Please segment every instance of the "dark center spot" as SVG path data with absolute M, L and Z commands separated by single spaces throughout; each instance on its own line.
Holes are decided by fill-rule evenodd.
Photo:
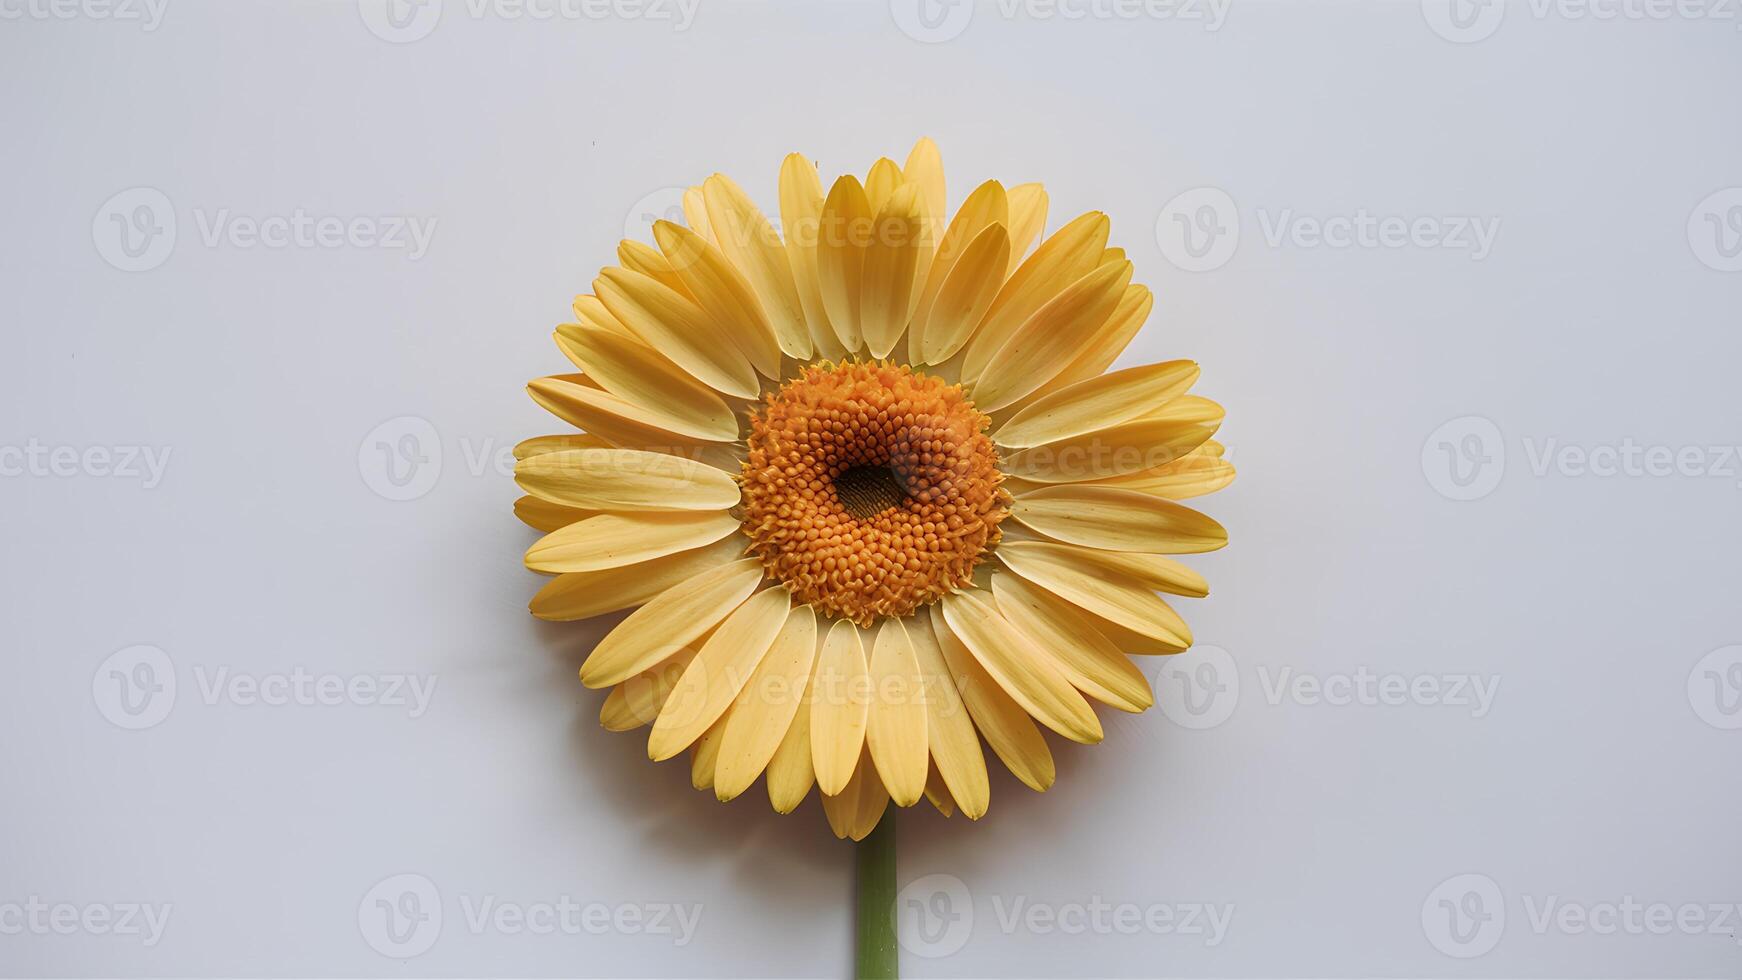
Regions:
M 845 510 L 856 519 L 868 519 L 902 503 L 908 497 L 897 475 L 886 465 L 855 465 L 847 468 L 834 477 L 834 490 Z

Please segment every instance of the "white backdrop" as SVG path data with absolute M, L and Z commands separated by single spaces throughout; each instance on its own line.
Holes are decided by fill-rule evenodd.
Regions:
M 1242 478 L 1204 506 L 1231 529 L 1232 547 L 1199 560 L 1215 591 L 1185 609 L 1203 646 L 1152 670 L 1161 709 L 1112 721 L 1100 747 L 1058 746 L 1060 781 L 1042 797 L 1000 774 L 981 823 L 903 813 L 904 967 L 909 976 L 1733 977 L 1742 972 L 1742 646 L 1736 597 L 1742 438 L 1742 145 L 1738 11 L 1717 0 L 1421 4 L 1083 0 L 792 4 L 466 0 L 247 3 L 192 0 L 0 0 L 0 151 L 8 192 L 0 201 L 0 521 L 5 682 L 0 684 L 0 973 L 120 976 L 838 976 L 850 967 L 850 848 L 830 837 L 815 801 L 781 819 L 756 791 L 726 807 L 689 788 L 685 764 L 649 765 L 640 738 L 605 734 L 574 672 L 601 627 L 536 624 L 502 454 L 518 439 L 553 429 L 521 385 L 565 367 L 547 335 L 622 238 L 671 205 L 670 188 L 728 172 L 771 208 L 780 157 L 800 149 L 831 178 L 932 135 L 943 148 L 953 203 L 985 177 L 1048 183 L 1052 227 L 1102 208 L 1159 304 L 1125 362 L 1195 357 Z

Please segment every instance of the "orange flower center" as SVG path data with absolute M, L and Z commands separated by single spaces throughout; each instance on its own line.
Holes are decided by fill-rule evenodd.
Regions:
M 985 431 L 989 423 L 956 386 L 892 363 L 815 364 L 772 394 L 754 415 L 742 477 L 741 521 L 753 555 L 798 599 L 824 613 L 868 626 L 881 616 L 902 616 L 970 583 L 974 569 L 999 539 L 998 526 L 1009 510 L 994 447 Z

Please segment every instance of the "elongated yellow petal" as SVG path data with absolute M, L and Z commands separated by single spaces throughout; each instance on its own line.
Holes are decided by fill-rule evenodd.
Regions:
M 781 351 L 772 327 L 750 284 L 718 248 L 688 229 L 668 221 L 655 222 L 653 230 L 657 242 L 701 310 L 755 367 L 765 377 L 779 377 Z
M 741 558 L 745 549 L 745 541 L 736 535 L 706 546 L 656 558 L 629 567 L 559 574 L 548 583 L 531 599 L 530 610 L 535 617 L 550 621 L 574 621 L 643 604 L 669 589 Z
M 1132 264 L 1126 263 L 1100 266 L 1066 288 L 1034 313 L 989 360 L 975 384 L 974 395 L 977 406 L 984 411 L 998 411 L 1031 393 L 1054 376 L 1085 339 L 1112 314 L 1132 273 Z
M 772 328 L 781 350 L 795 358 L 806 361 L 812 355 L 813 345 L 786 250 L 771 224 L 740 187 L 724 175 L 716 174 L 703 183 L 703 191 L 711 226 L 715 232 L 720 249 L 751 286 Z
M 794 280 L 816 353 L 820 358 L 838 361 L 846 351 L 829 321 L 822 294 L 817 265 L 817 243 L 824 199 L 821 183 L 814 165 L 795 152 L 784 159 L 779 178 L 779 191 L 782 226 Z
M 549 502 L 530 495 L 526 495 L 515 500 L 514 515 L 530 527 L 548 533 L 595 515 L 597 511 L 579 509 Z
M 915 321 L 915 331 L 923 330 L 919 354 L 915 359 L 917 363 L 940 364 L 954 356 L 969 340 L 973 331 L 982 320 L 1002 285 L 1002 270 L 1007 263 L 1009 244 L 1007 233 L 1003 225 L 993 224 L 987 226 L 961 253 L 936 295 L 923 328 Z
M 663 661 L 708 631 L 748 598 L 764 577 L 760 560 L 749 557 L 689 578 L 657 595 L 626 618 L 599 643 L 579 670 L 584 685 L 593 689 L 617 684 Z
M 989 179 L 975 189 L 962 204 L 937 243 L 935 253 L 924 278 L 924 285 L 915 311 L 910 357 L 918 357 L 936 299 L 966 249 L 992 225 L 1008 225 L 1009 216 L 1007 195 L 1001 183 Z M 1004 264 L 984 271 L 994 296 L 1008 275 L 1008 256 Z M 968 329 L 978 325 L 978 319 Z
M 790 607 L 790 596 L 784 588 L 774 587 L 752 596 L 729 615 L 702 647 L 659 714 L 649 738 L 649 756 L 656 762 L 672 757 L 689 746 L 720 719 L 764 658 L 786 621 Z
M 864 254 L 870 242 L 874 212 L 863 188 L 855 178 L 849 175 L 838 179 L 828 193 L 822 209 L 816 248 L 819 285 L 827 316 L 843 348 L 850 354 L 863 348 L 863 335 L 860 323 L 860 298 Z
M 641 339 L 604 306 L 602 302 L 595 296 L 589 294 L 576 296 L 573 303 L 573 310 L 580 325 L 594 326 L 631 340 Z M 652 253 L 646 245 L 641 247 Z
M 1010 515 L 1032 529 L 1058 540 L 1098 549 L 1159 554 L 1195 554 L 1219 549 L 1227 544 L 1227 532 L 1218 522 L 1190 508 L 1141 492 L 1094 485 L 1068 484 L 1041 488 L 1015 498 Z
M 742 468 L 737 447 L 727 443 L 700 441 L 658 426 L 645 411 L 585 382 L 586 378 L 576 375 L 536 379 L 528 385 L 528 392 L 539 405 L 570 424 L 587 429 L 590 436 L 601 439 L 606 445 L 675 454 L 733 472 Z
M 1088 612 L 1133 633 L 1146 637 L 1166 647 L 1182 650 L 1191 645 L 1191 633 L 1184 621 L 1164 601 L 1143 585 L 1115 571 L 1070 555 L 1053 552 L 1017 551 L 1007 554 L 1000 548 L 999 556 L 1009 569 L 1035 585 Z
M 1009 221 L 1012 248 L 1008 273 L 1013 274 L 1028 254 L 1028 249 L 1039 237 L 1044 228 L 1048 209 L 1048 197 L 1042 185 L 1037 182 L 1012 186 L 1009 190 Z
M 584 433 L 570 433 L 533 437 L 522 441 L 513 448 L 513 456 L 518 460 L 545 453 L 573 449 L 596 448 L 611 448 L 611 443 L 595 435 Z
M 704 196 L 700 187 L 692 187 L 686 189 L 682 197 L 682 207 L 685 222 L 689 228 L 705 240 L 712 241 L 714 237 L 708 218 Z
M 1033 555 L 1039 560 L 1049 558 L 1056 562 L 1086 562 L 1132 579 L 1152 589 L 1186 597 L 1202 597 L 1208 594 L 1208 583 L 1201 575 L 1183 564 L 1159 554 L 1148 554 L 1124 551 L 1111 551 L 1052 541 L 1020 541 L 1008 540 L 1000 544 L 998 552 L 1002 557 Z
M 1109 231 L 1108 217 L 1100 212 L 1090 212 L 1073 220 L 1048 239 L 1011 275 L 967 346 L 963 367 L 963 377 L 970 380 L 978 378 L 992 358 L 1029 317 L 1068 286 L 1094 270 L 1105 247 Z
M 1102 485 L 1138 491 L 1176 500 L 1186 499 L 1207 494 L 1223 488 L 1232 483 L 1236 475 L 1236 468 L 1227 460 L 1204 453 L 1200 450 L 1174 462 L 1152 469 L 1104 481 Z
M 814 767 L 819 788 L 827 795 L 839 795 L 852 775 L 859 756 L 867 725 L 870 693 L 867 662 L 858 628 L 846 620 L 837 620 L 825 637 L 811 689 L 810 736 Z
M 737 531 L 739 522 L 723 511 L 711 512 L 672 511 L 668 512 L 602 513 L 546 535 L 528 549 L 524 560 L 530 570 L 548 572 L 583 572 L 620 567 L 708 545 Z
M 693 789 L 704 790 L 714 786 L 716 768 L 720 754 L 723 731 L 731 714 L 729 705 L 727 712 L 711 727 L 695 740 L 691 747 L 692 757 L 691 780 Z
M 801 703 L 801 709 L 792 719 L 780 744 L 768 765 L 766 782 L 771 805 L 779 813 L 790 813 L 803 801 L 815 781 L 810 740 L 810 717 L 805 704 Z
M 951 630 L 1004 690 L 1040 723 L 1071 740 L 1084 743 L 1099 742 L 1103 736 L 1102 726 L 1091 707 L 1044 655 L 1035 650 L 1031 641 L 1008 621 L 984 593 L 968 592 L 947 596 L 941 603 Z
M 948 788 L 937 767 L 933 766 L 929 771 L 925 791 L 925 796 L 943 816 L 948 817 L 953 816 L 956 806 Z
M 1013 775 L 1034 790 L 1043 792 L 1053 784 L 1056 773 L 1055 763 L 1044 738 L 1030 715 L 1004 691 L 948 626 L 946 617 L 933 605 L 930 615 L 934 634 L 956 687 L 976 727 Z
M 996 571 L 992 577 L 992 588 L 999 609 L 1076 688 L 1099 701 L 1128 712 L 1140 712 L 1153 704 L 1153 696 L 1146 678 L 1118 648 L 1099 633 L 1069 605 L 1016 576 Z
M 701 440 L 728 441 L 738 438 L 739 428 L 736 416 L 721 396 L 648 345 L 595 327 L 582 325 L 566 331 L 558 329 L 557 346 L 604 390 L 637 407 L 650 420 L 656 420 L 663 428 Z
M 823 806 L 832 830 L 842 839 L 861 840 L 873 830 L 887 807 L 890 798 L 867 753 L 862 753 L 851 778 L 838 795 L 823 797 Z
M 920 188 L 916 185 L 902 185 L 891 195 L 876 219 L 875 230 L 863 257 L 860 300 L 860 327 L 872 357 L 885 358 L 895 347 L 907 325 L 913 303 L 917 301 L 916 278 L 919 274 L 924 232 Z
M 614 686 L 601 707 L 600 718 L 602 727 L 615 732 L 629 731 L 652 724 L 670 694 L 697 653 L 695 645 L 680 650 L 664 661 Z
M 872 698 L 869 708 L 866 741 L 876 769 L 897 807 L 914 805 L 923 795 L 929 763 L 924 687 L 914 646 L 901 619 L 885 619 L 878 632 L 869 663 Z
M 903 183 L 902 169 L 889 158 L 885 157 L 877 160 L 869 171 L 864 185 L 871 213 L 878 213 L 893 194 Z
M 631 240 L 624 240 L 619 243 L 618 253 L 619 263 L 623 268 L 649 276 L 680 293 L 689 295 L 688 288 L 664 255 L 648 244 Z
M 1184 457 L 1213 435 L 1217 427 L 1186 421 L 1138 419 L 1018 451 L 1004 457 L 1003 471 L 1009 475 L 1035 483 L 1068 483 L 1101 481 L 1151 469 Z
M 924 683 L 928 747 L 935 764 L 934 771 L 947 787 L 949 794 L 970 819 L 978 819 L 985 814 L 989 804 L 989 780 L 983 753 L 974 725 L 936 638 L 929 611 L 910 621 L 908 631 Z
M 1187 359 L 1134 367 L 1067 386 L 1028 404 L 997 429 L 993 437 L 1000 447 L 1023 448 L 1076 436 L 1146 415 L 1183 394 L 1199 376 L 1198 364 Z
M 946 215 L 946 195 L 945 174 L 940 152 L 936 144 L 929 138 L 922 137 L 915 144 L 902 167 L 902 176 L 905 182 L 916 185 L 920 188 L 928 220 L 933 226 L 929 234 L 932 241 L 936 242 Z
M 606 307 L 649 344 L 699 380 L 718 391 L 740 398 L 754 398 L 760 390 L 755 368 L 730 334 L 729 327 L 703 311 L 693 300 L 650 277 L 620 268 L 605 269 L 593 286 Z
M 527 492 L 548 501 L 572 507 L 604 511 L 682 510 L 689 511 L 724 511 L 738 504 L 740 496 L 736 480 L 720 470 L 673 455 L 625 449 L 582 449 L 542 454 L 516 463 L 515 480 Z
M 817 634 L 816 615 L 807 605 L 791 608 L 778 636 L 735 702 L 725 731 L 714 783 L 717 798 L 723 801 L 731 800 L 746 790 L 767 767 L 796 716 L 813 668 Z
M 1134 283 L 1129 285 L 1114 312 L 1091 337 L 1084 342 L 1080 351 L 1056 377 L 1040 390 L 1043 394 L 1099 376 L 1113 363 L 1139 331 L 1154 307 L 1154 295 L 1145 285 Z

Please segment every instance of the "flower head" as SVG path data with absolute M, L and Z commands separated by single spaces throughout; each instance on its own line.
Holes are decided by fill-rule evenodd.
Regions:
M 943 170 L 934 144 L 922 139 L 902 167 L 880 159 L 864 181 L 845 175 L 825 193 L 812 164 L 795 154 L 780 169 L 780 233 L 736 184 L 717 174 L 684 196 L 686 226 L 659 221 L 652 245 L 626 241 L 555 336 L 579 372 L 532 381 L 533 399 L 581 432 L 528 439 L 517 448 L 518 516 L 546 534 L 526 552 L 528 568 L 553 576 L 530 604 L 537 617 L 565 621 L 632 609 L 581 667 L 585 685 L 610 689 L 600 719 L 612 731 L 651 726 L 649 753 L 657 761 L 690 751 L 693 783 L 729 801 L 763 777 L 774 808 L 789 813 L 817 785 L 832 829 L 861 839 L 887 808 L 929 798 L 942 812 L 982 817 L 990 799 L 983 742 L 1025 784 L 1044 791 L 1056 774 L 1042 727 L 1077 742 L 1099 742 L 1103 729 L 1091 702 L 1134 713 L 1153 703 L 1148 683 L 1126 654 L 1178 653 L 1192 643 L 1187 625 L 1158 594 L 1205 596 L 1206 582 L 1169 556 L 1221 548 L 1227 537 L 1216 521 L 1176 502 L 1227 486 L 1234 472 L 1212 438 L 1223 416 L 1217 404 L 1188 393 L 1199 369 L 1180 360 L 1106 373 L 1153 306 L 1098 211 L 1073 219 L 1029 252 L 1045 223 L 1047 200 L 1039 185 L 980 184 L 945 223 Z

